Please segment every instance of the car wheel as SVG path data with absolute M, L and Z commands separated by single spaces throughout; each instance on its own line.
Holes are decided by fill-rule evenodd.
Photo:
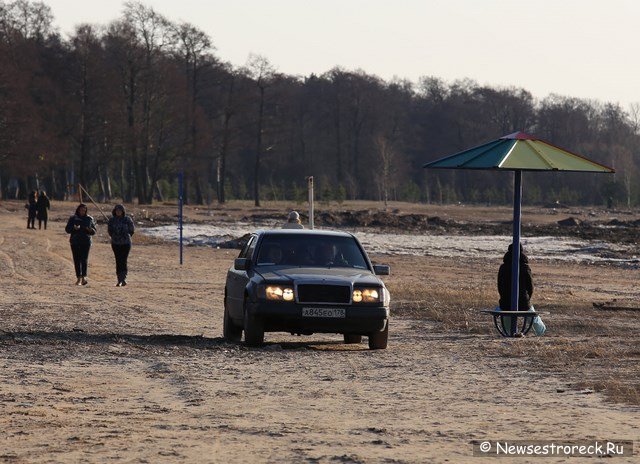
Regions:
M 223 330 L 223 336 L 225 340 L 232 342 L 240 342 L 241 340 L 243 328 L 235 325 L 229 314 L 227 306 L 225 301 L 224 309 Z
M 369 334 L 368 339 L 369 348 L 373 350 L 374 349 L 386 349 L 388 342 L 388 334 L 389 324 L 388 320 L 385 327 L 382 331 Z
M 261 320 L 254 316 L 249 314 L 249 312 L 245 307 L 244 314 L 244 328 L 245 344 L 249 346 L 261 346 L 264 342 L 264 326 Z
M 361 343 L 362 339 L 362 335 L 352 334 L 344 334 L 344 343 L 347 344 L 357 344 Z

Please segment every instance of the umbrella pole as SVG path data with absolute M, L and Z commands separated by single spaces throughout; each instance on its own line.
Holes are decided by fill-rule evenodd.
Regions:
M 513 224 L 512 264 L 511 299 L 511 311 L 518 311 L 519 291 L 519 272 L 520 250 L 521 214 L 522 186 L 522 170 L 514 170 L 514 201 Z M 511 331 L 510 335 L 515 335 L 517 331 L 517 317 L 511 317 Z

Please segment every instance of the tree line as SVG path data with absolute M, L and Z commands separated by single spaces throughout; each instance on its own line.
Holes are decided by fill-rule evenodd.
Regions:
M 365 72 L 335 68 L 321 75 L 295 76 L 279 73 L 265 56 L 252 55 L 243 67 L 235 67 L 217 57 L 211 37 L 190 23 L 171 21 L 149 6 L 135 2 L 125 3 L 122 16 L 105 25 L 80 24 L 67 39 L 55 30 L 53 14 L 45 3 L 23 0 L 0 2 L 0 194 L 4 198 L 24 198 L 31 189 L 46 189 L 53 198 L 69 198 L 79 183 L 104 200 L 119 198 L 144 204 L 176 197 L 178 172 L 184 172 L 185 201 L 193 203 L 221 202 L 231 199 L 252 199 L 259 206 L 261 200 L 305 200 L 307 176 L 314 176 L 318 198 L 339 201 L 350 199 L 503 203 L 511 200 L 511 177 L 505 173 L 456 171 L 428 172 L 420 167 L 425 163 L 518 130 L 527 132 L 617 169 L 615 176 L 535 173 L 525 175 L 525 201 L 536 203 L 602 204 L 637 205 L 640 199 L 637 177 L 640 166 L 640 106 L 634 104 L 627 112 L 618 105 L 555 95 L 537 101 L 525 88 L 484 86 L 467 79 L 449 82 L 427 75 L 415 83 L 405 80 L 386 81 Z

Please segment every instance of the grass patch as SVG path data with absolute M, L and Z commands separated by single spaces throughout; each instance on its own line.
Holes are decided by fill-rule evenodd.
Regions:
M 439 323 L 438 328 L 444 331 L 450 331 L 454 330 L 472 333 L 489 333 L 491 320 L 489 316 L 480 315 L 479 310 L 493 307 L 492 297 L 473 286 L 462 291 L 458 289 L 436 288 L 428 288 L 424 286 L 403 282 L 397 282 L 389 285 L 389 289 L 392 295 L 391 311 L 394 316 L 423 320 L 431 320 Z
M 608 401 L 616 403 L 624 403 L 632 405 L 640 405 L 640 382 L 636 381 L 623 380 L 615 377 L 611 377 L 602 380 L 582 381 L 572 385 L 572 387 L 580 390 L 589 389 L 594 391 L 603 393 Z
M 573 336 L 527 337 L 523 339 L 514 340 L 512 344 L 494 343 L 482 346 L 484 350 L 500 357 L 521 358 L 538 371 L 543 372 L 560 374 L 568 379 L 572 388 L 581 390 L 588 389 L 598 392 L 602 392 L 608 401 L 640 406 L 640 337 L 631 333 L 632 337 L 608 336 L 593 337 Z
M 568 379 L 571 387 L 580 390 L 588 389 L 602 393 L 607 401 L 632 405 L 640 405 L 640 327 L 638 323 L 640 316 L 637 312 L 604 312 L 593 308 L 590 303 L 558 299 L 560 303 L 552 305 L 544 304 L 543 314 L 548 331 L 544 337 L 536 337 L 531 334 L 521 339 L 512 339 L 509 344 L 496 333 L 491 316 L 478 314 L 480 310 L 495 307 L 495 292 L 482 289 L 482 284 L 469 284 L 465 287 L 447 288 L 407 281 L 388 283 L 392 298 L 392 314 L 397 317 L 438 322 L 435 330 L 446 332 L 460 332 L 495 335 L 495 340 L 480 344 L 480 349 L 494 356 L 524 359 L 529 368 L 552 375 L 560 375 Z

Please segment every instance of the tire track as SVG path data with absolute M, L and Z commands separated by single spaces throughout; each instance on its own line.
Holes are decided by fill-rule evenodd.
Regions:
M 68 264 L 73 268 L 73 260 L 67 256 L 63 256 L 63 255 L 55 251 L 51 251 L 51 241 L 47 237 L 46 242 L 46 246 L 45 251 L 46 253 L 56 257 Z
M 10 275 L 5 277 L 16 277 L 16 276 L 20 277 L 16 271 L 15 263 L 12 257 L 7 253 L 1 250 L 0 251 L 0 256 L 5 263 L 5 267 L 10 271 Z M 0 235 L 0 247 L 2 247 L 6 240 L 4 235 Z

